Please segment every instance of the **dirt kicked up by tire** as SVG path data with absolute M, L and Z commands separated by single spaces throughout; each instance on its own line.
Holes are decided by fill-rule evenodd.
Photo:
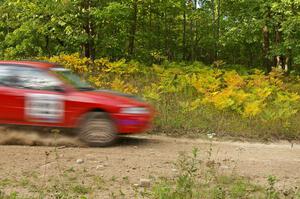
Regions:
M 113 122 L 106 113 L 100 112 L 94 112 L 87 114 L 80 125 L 79 130 L 79 138 L 88 145 L 92 147 L 103 147 L 110 146 L 114 144 L 117 138 L 117 131 L 115 126 Z

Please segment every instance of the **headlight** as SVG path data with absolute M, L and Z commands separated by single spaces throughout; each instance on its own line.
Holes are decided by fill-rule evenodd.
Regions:
M 122 108 L 121 111 L 122 114 L 140 114 L 138 115 L 143 114 L 149 114 L 149 110 L 147 108 L 139 107 L 129 107 L 127 108 Z

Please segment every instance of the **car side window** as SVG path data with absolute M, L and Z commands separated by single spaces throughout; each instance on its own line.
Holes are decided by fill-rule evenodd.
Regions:
M 39 69 L 32 68 L 26 67 L 17 67 L 14 73 L 17 79 L 16 87 L 19 88 L 31 89 L 36 90 L 43 90 L 54 91 L 58 89 L 56 88 L 60 88 L 62 83 L 57 79 L 53 77 L 46 72 Z
M 0 65 L 0 86 L 12 86 L 12 85 L 14 81 L 14 75 L 12 74 L 13 66 Z

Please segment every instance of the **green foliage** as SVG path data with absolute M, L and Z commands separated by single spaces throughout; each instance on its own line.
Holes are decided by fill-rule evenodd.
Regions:
M 210 67 L 198 62 L 190 64 L 167 62 L 161 65 L 146 66 L 135 61 L 127 62 L 123 60 L 112 62 L 104 58 L 92 61 L 87 58 L 80 58 L 79 54 L 55 56 L 47 60 L 63 64 L 90 81 L 97 88 L 107 88 L 137 95 L 154 104 L 158 112 L 157 118 L 155 122 L 155 129 L 172 132 L 180 131 L 184 132 L 195 131 L 200 133 L 209 131 L 220 135 L 239 136 L 260 139 L 270 138 L 299 139 L 300 135 L 297 123 L 300 115 L 300 87 L 294 86 L 299 84 L 300 78 L 296 76 L 286 77 L 282 70 L 276 69 L 267 74 L 260 70 L 255 69 L 246 73 L 234 70 Z
M 201 61 L 207 64 L 213 64 L 220 67 L 226 63 L 232 65 L 244 65 L 254 67 L 261 66 L 267 58 L 269 62 L 268 67 L 274 66 L 283 67 L 287 65 L 289 70 L 298 69 L 291 66 L 296 67 L 300 65 L 300 45 L 299 18 L 300 4 L 299 0 L 253 0 L 249 1 L 239 0 L 214 0 L 210 1 L 198 0 L 189 1 L 177 0 L 118 0 L 72 0 L 1 0 L 0 5 L 0 59 L 28 59 L 38 56 L 52 56 L 64 53 L 68 54 L 79 52 L 81 56 L 85 56 L 93 59 L 105 57 L 115 60 L 126 58 L 135 59 L 145 63 L 151 63 L 161 64 L 166 61 Z M 268 31 L 268 35 L 263 38 L 263 27 Z M 272 61 L 279 57 L 282 61 Z
M 265 198 L 270 199 L 275 199 L 279 198 L 279 192 L 277 192 L 277 190 L 275 188 L 276 181 L 277 181 L 275 176 L 269 176 L 268 179 L 269 187 L 267 189 L 267 197 Z

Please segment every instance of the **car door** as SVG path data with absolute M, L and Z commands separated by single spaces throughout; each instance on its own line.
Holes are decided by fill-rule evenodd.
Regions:
M 1 87 L 2 91 L 4 91 L 0 96 L 1 101 L 5 99 L 5 103 L 0 107 L 3 111 L 2 116 L 1 116 L 6 123 L 10 123 L 31 125 L 54 126 L 63 126 L 65 119 L 65 94 L 62 88 L 62 82 L 47 72 L 47 70 L 43 70 L 36 68 L 18 66 L 10 70 L 10 72 L 14 80 L 9 87 Z
M 55 77 L 49 74 L 47 70 L 43 70 L 36 68 L 27 67 L 20 70 L 16 71 L 16 76 L 18 79 L 18 87 L 23 95 L 24 105 L 23 110 L 23 121 L 28 124 L 34 125 L 53 126 L 63 126 L 65 119 L 66 112 L 65 109 L 66 95 L 62 86 L 62 82 Z
M 14 74 L 13 73 L 16 68 L 14 65 L 0 65 L 0 123 L 13 123 L 22 121 L 23 117 L 22 116 L 22 110 L 24 105 L 23 100 L 23 94 L 21 90 L 16 89 L 15 84 L 16 83 Z

